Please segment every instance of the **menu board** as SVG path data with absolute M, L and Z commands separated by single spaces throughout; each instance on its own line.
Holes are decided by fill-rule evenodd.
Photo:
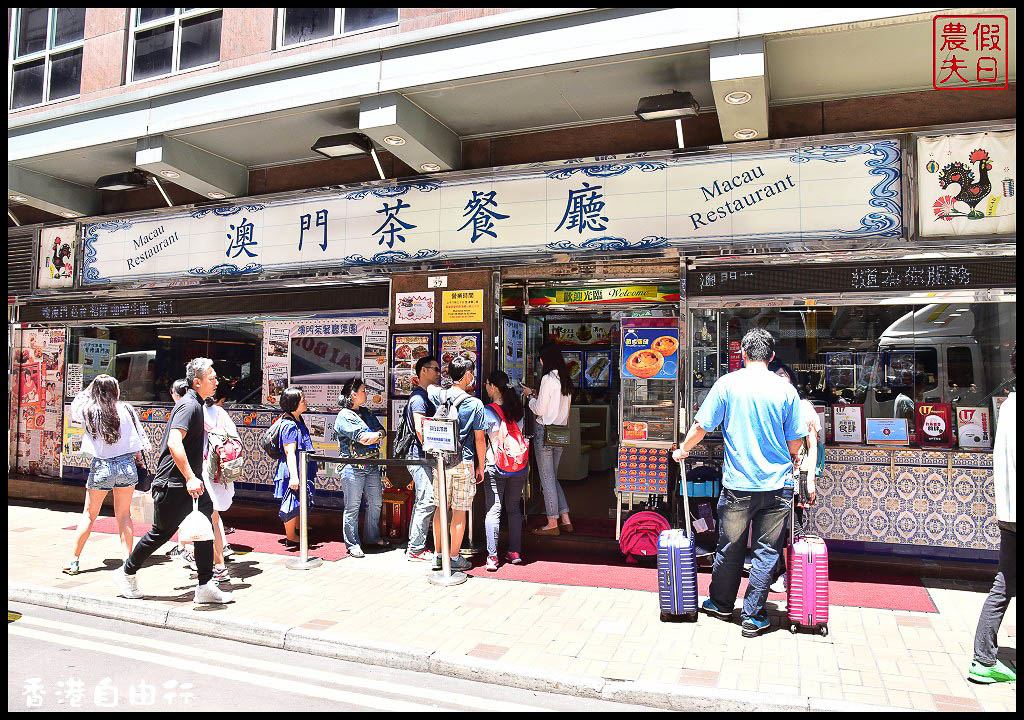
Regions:
M 597 389 L 608 388 L 610 384 L 612 360 L 611 351 L 587 351 L 585 355 L 585 369 L 583 378 L 585 387 Z
M 448 372 L 448 365 L 458 354 L 469 358 L 475 362 L 475 395 L 480 396 L 483 380 L 480 373 L 481 363 L 481 332 L 466 331 L 468 332 L 441 332 L 437 333 L 441 368 L 441 385 L 445 388 L 451 387 L 453 383 Z
M 546 342 L 562 345 L 609 345 L 613 329 L 613 324 L 609 322 L 600 323 L 590 322 L 549 322 L 546 326 Z
M 509 378 L 510 382 L 513 386 L 519 383 L 525 382 L 525 345 L 526 323 L 506 318 L 502 322 L 503 331 L 502 352 L 502 368 Z
M 562 351 L 562 355 L 565 361 L 572 383 L 574 387 L 582 387 L 583 369 L 583 351 Z
M 421 358 L 432 354 L 433 340 L 431 333 L 421 334 L 396 334 L 392 336 L 392 364 L 391 393 L 392 397 L 408 397 L 417 383 L 415 368 L 416 361 Z
M 668 490 L 669 450 L 662 448 L 643 448 L 624 446 L 620 447 L 618 459 L 618 492 L 629 492 L 666 494 Z
M 952 447 L 953 441 L 953 418 L 952 405 L 948 403 L 915 403 L 915 423 L 918 442 L 921 447 Z
M 622 378 L 639 379 L 676 379 L 676 374 L 679 344 L 679 332 L 677 327 L 624 327 L 622 339 L 622 356 L 621 372 Z

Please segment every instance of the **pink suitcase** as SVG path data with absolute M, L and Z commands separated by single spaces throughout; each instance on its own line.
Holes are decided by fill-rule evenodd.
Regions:
M 828 557 L 827 548 L 822 538 L 813 536 L 793 537 L 792 530 L 794 526 L 791 521 L 791 542 L 788 549 L 787 564 L 787 606 L 791 632 L 795 633 L 799 627 L 809 628 L 827 637 L 829 604 L 828 593 Z

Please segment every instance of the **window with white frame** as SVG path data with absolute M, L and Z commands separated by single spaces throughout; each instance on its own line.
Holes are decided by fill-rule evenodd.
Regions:
M 11 30 L 9 73 L 9 106 L 12 110 L 73 97 L 80 94 L 86 8 L 16 8 L 14 14 Z
M 283 48 L 377 28 L 395 24 L 398 20 L 398 8 L 278 8 L 278 26 L 276 47 Z
M 220 60 L 222 12 L 220 8 L 132 8 L 132 30 L 129 42 L 129 81 L 132 82 L 164 76 L 183 71 L 216 64 Z

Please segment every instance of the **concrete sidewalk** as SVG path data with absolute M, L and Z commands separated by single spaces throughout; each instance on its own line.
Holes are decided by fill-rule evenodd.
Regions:
M 408 563 L 400 550 L 330 563 L 306 573 L 285 569 L 286 556 L 251 553 L 229 564 L 235 601 L 231 606 L 194 609 L 191 602 L 194 580 L 183 566 L 159 553 L 137 576 L 147 600 L 116 599 L 110 571 L 120 565 L 119 541 L 113 535 L 93 534 L 82 557 L 82 574 L 71 578 L 59 572 L 71 551 L 77 512 L 22 506 L 8 506 L 9 600 L 22 601 L 321 655 L 534 689 L 682 709 L 810 709 L 1015 711 L 1016 685 L 975 686 L 964 679 L 972 654 L 974 627 L 988 586 L 956 580 L 924 580 L 939 614 L 832 607 L 829 637 L 788 633 L 774 618 L 774 631 L 753 640 L 741 637 L 739 625 L 702 616 L 696 624 L 661 624 L 655 594 L 637 591 L 538 584 L 476 578 L 452 589 L 429 585 L 425 563 Z M 1012 603 L 999 637 L 1005 658 L 1016 665 L 1016 602 Z

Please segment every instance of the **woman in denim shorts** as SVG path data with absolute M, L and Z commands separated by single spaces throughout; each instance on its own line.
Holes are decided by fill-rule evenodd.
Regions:
M 118 401 L 119 387 L 115 378 L 101 373 L 84 391 L 77 395 L 71 406 L 71 418 L 85 427 L 82 451 L 92 455 L 93 459 L 86 485 L 87 491 L 82 517 L 78 525 L 73 559 L 63 567 L 63 572 L 70 575 L 79 574 L 80 557 L 108 491 L 114 492 L 114 508 L 125 559 L 130 555 L 133 544 L 133 530 L 130 514 L 130 505 L 134 487 L 138 481 L 135 458 L 142 459 L 142 451 L 151 449 L 151 444 L 143 432 L 134 410 L 129 404 Z

